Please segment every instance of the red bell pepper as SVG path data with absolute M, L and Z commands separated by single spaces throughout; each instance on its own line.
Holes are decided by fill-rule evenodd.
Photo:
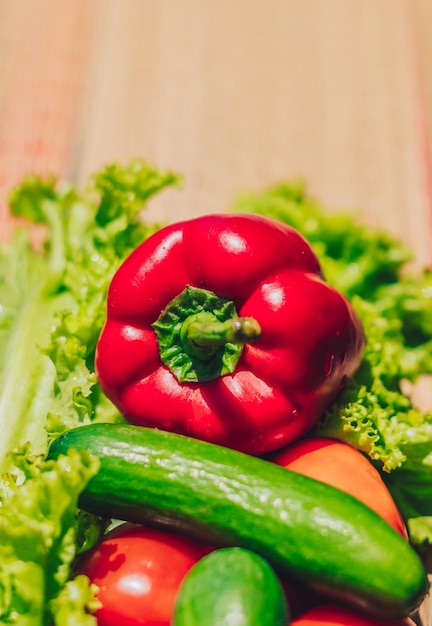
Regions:
M 318 260 L 306 240 L 288 225 L 257 215 L 221 214 L 200 217 L 165 227 L 140 244 L 117 271 L 108 290 L 107 319 L 97 345 L 95 366 L 100 386 L 129 422 L 173 431 L 241 450 L 251 454 L 261 454 L 280 448 L 304 434 L 336 398 L 359 364 L 364 346 L 364 336 L 360 322 L 350 303 L 336 290 L 324 281 Z

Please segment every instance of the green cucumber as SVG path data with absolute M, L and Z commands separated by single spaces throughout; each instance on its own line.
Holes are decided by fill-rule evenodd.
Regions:
M 230 624 L 237 626 L 289 626 L 289 615 L 284 593 L 276 574 L 266 560 L 251 551 L 236 547 L 219 549 L 205 556 L 193 566 L 184 579 L 176 598 L 173 626 L 226 626 Z
M 365 611 L 372 616 L 397 619 L 413 613 L 426 594 L 428 586 L 425 570 L 416 552 L 402 537 L 373 511 L 353 497 L 335 488 L 262 459 L 209 443 L 155 429 L 123 424 L 93 424 L 71 430 L 62 435 L 51 445 L 49 457 L 55 458 L 73 448 L 87 451 L 100 460 L 100 469 L 83 490 L 80 500 L 80 508 L 99 515 L 171 529 L 205 541 L 214 546 L 240 546 L 260 554 L 283 576 L 307 585 L 333 598 Z

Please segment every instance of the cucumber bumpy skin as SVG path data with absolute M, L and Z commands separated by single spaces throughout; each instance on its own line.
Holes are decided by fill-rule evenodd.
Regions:
M 177 594 L 174 613 L 173 626 L 216 626 L 234 624 L 238 626 L 287 626 L 289 622 L 289 613 L 282 587 L 274 571 L 266 560 L 251 551 L 236 547 L 219 549 L 201 558 L 186 575 Z
M 217 546 L 237 546 L 252 550 L 264 558 L 283 576 L 307 585 L 332 598 L 378 618 L 399 619 L 413 613 L 427 593 L 428 585 L 425 570 L 415 550 L 378 515 L 355 498 L 335 488 L 262 459 L 209 443 L 160 430 L 125 424 L 92 424 L 68 431 L 52 443 L 48 457 L 55 458 L 73 448 L 87 451 L 99 459 L 100 469 L 83 490 L 80 500 L 81 509 L 104 516 L 174 530 Z

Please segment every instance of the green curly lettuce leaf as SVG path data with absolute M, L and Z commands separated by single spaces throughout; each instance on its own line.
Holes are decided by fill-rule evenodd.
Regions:
M 79 549 L 80 540 L 83 536 L 79 510 L 77 504 L 79 495 L 87 482 L 97 470 L 97 462 L 88 455 L 73 451 L 55 461 L 44 461 L 42 457 L 33 457 L 25 447 L 13 455 L 13 461 L 20 472 L 20 481 L 15 474 L 4 475 L 1 482 L 0 513 L 0 620 L 2 624 L 18 624 L 22 626 L 40 626 L 46 624 L 65 626 L 73 623 L 61 616 L 66 612 L 74 616 L 74 624 L 81 626 L 97 625 L 90 612 L 96 605 L 92 590 L 84 577 L 75 579 L 71 576 L 71 565 Z M 93 529 L 98 525 L 98 520 L 86 518 Z M 99 526 L 102 533 L 104 524 Z M 81 535 L 77 533 L 81 525 Z
M 401 269 L 414 258 L 413 251 L 385 231 L 372 228 L 362 223 L 358 215 L 353 212 L 339 212 L 329 210 L 308 194 L 306 186 L 302 180 L 279 184 L 254 194 L 242 194 L 233 206 L 234 211 L 258 213 L 287 223 L 303 234 L 318 255 L 326 278 L 330 283 L 349 297 L 356 295 L 370 301 L 377 301 L 379 292 L 383 286 L 399 283 Z
M 178 178 L 172 173 L 161 173 L 146 163 L 136 160 L 123 168 L 118 165 L 109 165 L 95 176 L 89 188 L 80 193 L 71 185 L 51 178 L 27 177 L 10 195 L 11 214 L 41 226 L 42 242 L 37 248 L 33 246 L 26 227 L 17 228 L 14 241 L 0 246 L 0 430 L 0 473 L 8 470 L 8 452 L 30 440 L 34 454 L 44 452 L 51 437 L 68 428 L 97 419 L 108 421 L 118 418 L 113 408 L 96 386 L 93 363 L 96 342 L 104 320 L 106 292 L 111 278 L 120 263 L 134 247 L 156 229 L 156 225 L 149 226 L 139 219 L 141 210 L 152 196 L 166 187 L 178 183 Z

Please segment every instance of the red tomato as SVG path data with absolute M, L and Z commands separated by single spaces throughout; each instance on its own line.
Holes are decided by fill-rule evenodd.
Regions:
M 201 547 L 186 539 L 170 533 L 146 528 L 130 524 L 122 524 L 106 536 L 101 543 L 82 560 L 79 571 L 87 575 L 91 581 L 99 588 L 97 597 L 102 606 L 96 613 L 98 626 L 170 626 L 172 618 L 176 594 L 184 577 L 188 571 L 203 555 Z
M 407 540 L 407 534 L 406 527 L 391 495 L 383 481 L 378 471 L 362 453 L 349 444 L 333 440 L 318 438 L 313 438 L 300 441 L 290 446 L 276 456 L 274 462 L 289 469 L 329 484 L 354 496 L 374 510 Z
M 353 613 L 343 608 L 331 605 L 324 605 L 310 610 L 291 622 L 291 626 L 415 626 L 415 623 L 409 618 L 398 620 L 380 620 L 374 619 Z

